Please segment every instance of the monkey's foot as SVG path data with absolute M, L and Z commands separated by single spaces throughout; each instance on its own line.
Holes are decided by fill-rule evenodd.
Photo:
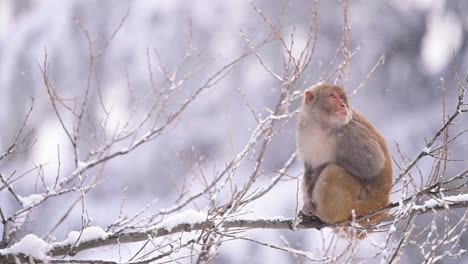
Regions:
M 301 210 L 298 214 L 298 217 L 304 221 L 317 221 L 324 222 L 318 218 L 318 217 L 314 215 L 310 215 L 304 214 Z
M 312 226 L 318 229 L 320 229 L 325 226 L 326 226 L 326 223 L 324 222 L 316 216 L 314 215 L 311 216 L 303 214 L 301 211 L 298 215 L 298 216 L 301 220 L 301 222 L 299 224 L 306 226 Z
M 311 202 L 307 202 L 305 203 L 304 203 L 303 207 L 300 213 L 298 214 L 301 215 L 310 216 L 314 216 L 316 213 L 316 204 Z

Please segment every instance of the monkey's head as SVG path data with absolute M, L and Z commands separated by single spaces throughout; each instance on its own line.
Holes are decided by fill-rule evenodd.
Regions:
M 346 124 L 351 120 L 352 114 L 348 104 L 348 100 L 345 92 L 340 86 L 323 84 L 309 89 L 305 91 L 301 112 L 303 116 L 311 121 L 319 122 L 320 127 L 333 128 L 338 128 Z

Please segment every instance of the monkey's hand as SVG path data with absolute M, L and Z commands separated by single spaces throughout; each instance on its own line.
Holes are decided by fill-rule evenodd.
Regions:
M 301 214 L 305 216 L 309 216 L 310 217 L 316 215 L 316 205 L 311 201 L 306 201 L 304 204 L 302 209 L 300 213 Z
M 317 229 L 321 229 L 322 227 L 326 225 L 326 223 L 325 223 L 317 217 L 318 216 L 312 215 L 313 216 L 305 215 L 302 211 L 298 213 L 298 218 L 302 221 L 299 223 L 306 226 L 311 225 L 312 225 L 316 227 Z

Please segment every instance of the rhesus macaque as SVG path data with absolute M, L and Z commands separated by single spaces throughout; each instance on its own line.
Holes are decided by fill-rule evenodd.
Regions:
M 301 213 L 307 216 L 315 216 L 327 223 L 335 223 L 352 219 L 352 210 L 358 217 L 389 204 L 389 193 L 392 186 L 392 166 L 390 153 L 384 139 L 369 121 L 362 115 L 350 108 L 344 90 L 336 85 L 320 85 L 305 91 L 302 105 L 300 109 L 297 137 L 298 152 L 304 163 L 304 174 L 302 188 L 304 204 Z M 370 219 L 373 221 L 377 221 L 385 217 L 385 212 Z

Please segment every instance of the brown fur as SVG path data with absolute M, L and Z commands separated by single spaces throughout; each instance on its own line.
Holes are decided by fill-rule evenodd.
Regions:
M 304 101 L 300 111 L 297 137 L 299 153 L 304 162 L 305 171 L 302 189 L 303 190 L 304 206 L 302 212 L 307 215 L 315 215 L 323 221 L 329 223 L 336 223 L 351 220 L 354 209 L 356 217 L 361 216 L 389 204 L 389 194 L 392 184 L 392 166 L 390 153 L 384 139 L 371 123 L 362 115 L 349 109 L 351 119 L 347 122 L 337 121 L 334 116 L 333 107 L 326 99 L 327 93 L 334 92 L 345 93 L 340 87 L 333 85 L 322 85 L 305 92 Z M 370 221 L 362 221 L 360 225 L 368 225 L 376 222 L 385 217 L 385 212 L 372 217 Z M 345 98 L 346 103 L 349 107 L 347 99 Z

